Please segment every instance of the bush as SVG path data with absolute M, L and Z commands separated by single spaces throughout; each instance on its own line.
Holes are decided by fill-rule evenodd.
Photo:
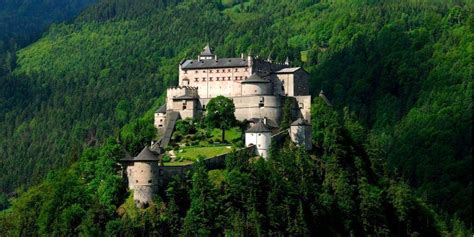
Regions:
M 167 155 L 165 155 L 162 157 L 162 161 L 165 162 L 170 162 L 171 161 L 171 157 Z

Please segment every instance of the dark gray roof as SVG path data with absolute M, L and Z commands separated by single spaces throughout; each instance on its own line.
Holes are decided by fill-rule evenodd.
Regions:
M 267 118 L 267 121 L 266 126 L 271 129 L 276 128 L 278 128 L 279 127 L 277 123 L 271 119 Z M 258 118 L 251 118 L 247 121 L 251 121 L 250 122 L 255 124 L 264 119 Z
M 158 161 L 158 157 L 151 151 L 150 151 L 148 147 L 145 147 L 137 156 L 133 158 L 133 161 Z
M 243 67 L 247 67 L 248 63 L 246 59 L 238 58 L 221 58 L 216 60 L 214 59 L 192 60 L 188 60 L 184 61 L 181 65 L 182 69 L 197 69 L 218 68 L 224 68 Z
M 246 80 L 241 82 L 242 83 L 268 83 L 271 81 L 262 78 L 255 73 L 253 74 Z
M 214 56 L 214 55 L 208 43 L 204 48 L 200 55 L 201 56 Z
M 166 108 L 166 103 L 162 105 L 159 109 L 154 112 L 156 113 L 166 113 L 167 107 Z
M 271 130 L 260 120 L 259 122 L 254 125 L 250 128 L 246 130 L 246 133 L 271 133 Z
M 310 125 L 306 120 L 302 118 L 299 118 L 296 120 L 292 123 L 291 122 L 291 126 L 310 126 Z
M 173 100 L 184 100 L 197 99 L 197 97 L 187 95 L 183 95 L 181 96 L 173 97 Z

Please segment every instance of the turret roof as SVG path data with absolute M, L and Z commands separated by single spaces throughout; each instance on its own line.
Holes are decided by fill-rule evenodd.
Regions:
M 151 151 L 150 150 L 148 147 L 144 147 L 142 151 L 135 157 L 131 159 L 130 158 L 122 159 L 122 161 L 130 161 L 134 162 L 139 161 L 157 161 L 159 160 L 157 156 Z
M 258 122 L 250 128 L 246 130 L 246 133 L 271 133 L 271 131 L 261 120 Z
M 266 79 L 264 79 L 259 76 L 255 73 L 253 74 L 246 80 L 241 82 L 242 83 L 269 83 L 270 81 Z
M 214 55 L 211 48 L 210 47 L 208 43 L 204 48 L 200 55 L 201 56 L 214 56 Z
M 166 103 L 162 105 L 159 109 L 154 112 L 156 113 L 166 113 L 167 107 L 166 108 Z

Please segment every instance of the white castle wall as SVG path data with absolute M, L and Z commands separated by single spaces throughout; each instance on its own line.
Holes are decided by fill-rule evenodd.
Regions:
M 256 145 L 256 149 L 257 155 L 259 155 L 266 159 L 268 158 L 268 151 L 270 147 L 271 143 L 271 135 L 270 131 L 265 133 L 246 133 L 245 136 L 245 142 L 247 147 L 252 145 Z
M 252 73 L 252 67 L 237 67 L 235 68 L 204 69 L 194 69 L 182 70 L 180 67 L 179 80 L 179 85 L 186 86 L 198 87 L 198 92 L 201 98 L 212 98 L 220 95 L 228 97 L 240 96 L 242 91 L 240 82 L 250 77 Z

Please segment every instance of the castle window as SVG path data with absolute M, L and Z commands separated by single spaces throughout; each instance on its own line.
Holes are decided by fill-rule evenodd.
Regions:
M 186 110 L 187 107 L 185 103 L 184 105 L 183 103 L 182 110 Z
M 216 72 L 219 73 L 221 71 L 217 69 Z
M 216 77 L 216 80 L 219 81 L 219 77 Z
M 228 69 L 228 72 L 231 72 L 231 69 Z
M 203 73 L 206 73 L 205 69 L 204 71 L 203 69 Z
M 151 184 L 152 182 L 152 180 L 148 180 L 148 183 Z
M 140 171 L 143 173 L 143 170 Z
M 247 78 L 249 77 L 245 76 L 245 80 L 249 79 Z
M 184 74 L 187 74 L 187 70 L 184 70 Z
M 138 180 L 136 180 L 136 183 L 138 183 Z
M 249 71 L 248 70 L 248 68 L 245 68 L 245 72 Z
M 206 109 L 206 105 L 202 105 L 202 110 L 205 110 Z
M 258 135 L 259 136 L 261 136 L 260 132 Z
M 198 73 L 197 69 L 195 72 L 196 73 Z
M 195 82 L 198 82 L 200 80 L 197 78 L 195 78 Z
M 304 104 L 303 103 L 299 103 L 299 107 L 300 109 L 304 108 Z
M 237 69 L 236 67 L 235 72 L 238 72 L 238 68 Z
M 232 80 L 231 79 L 231 77 L 228 77 L 228 81 Z
M 214 79 L 211 77 L 209 77 L 209 81 L 212 81 Z
M 204 81 L 206 81 L 206 78 L 204 77 L 201 79 Z
M 214 71 L 210 70 L 209 69 L 209 73 L 212 73 Z

